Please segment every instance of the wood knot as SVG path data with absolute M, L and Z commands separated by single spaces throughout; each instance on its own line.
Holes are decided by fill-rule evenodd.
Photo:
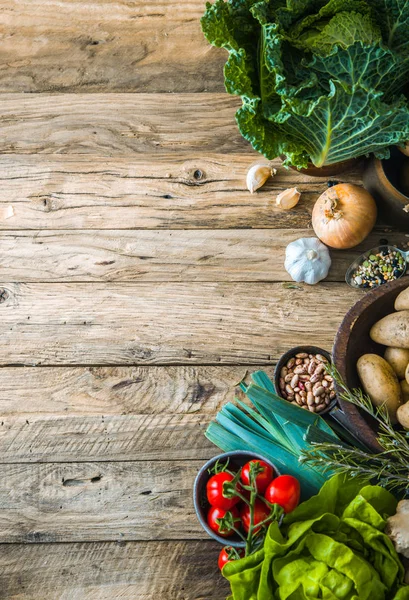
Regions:
M 6 301 L 9 297 L 9 293 L 6 289 L 2 288 L 0 288 L 0 304 L 6 302 Z
M 197 181 L 201 180 L 202 179 L 204 175 L 202 171 L 200 169 L 196 169 L 193 174 L 193 178 Z

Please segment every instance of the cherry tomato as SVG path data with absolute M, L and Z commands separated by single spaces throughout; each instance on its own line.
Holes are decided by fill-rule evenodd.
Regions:
M 254 506 L 254 510 L 253 525 L 255 526 L 269 517 L 270 511 L 267 505 L 260 499 L 256 498 Z M 243 527 L 246 533 L 248 533 L 250 525 L 250 508 L 246 503 L 241 509 L 240 515 Z M 253 532 L 256 533 L 261 527 L 254 527 Z
M 258 463 L 262 468 L 263 466 L 263 471 L 258 474 L 255 479 L 256 484 L 258 493 L 263 494 L 274 477 L 274 471 L 272 467 L 267 463 L 265 461 L 254 459 L 245 464 L 242 468 L 241 475 L 241 479 L 244 484 L 248 486 L 250 485 L 250 467 L 251 463 Z
M 235 522 L 236 522 L 235 526 L 238 527 L 240 523 L 240 519 L 238 509 L 234 506 L 228 511 L 221 508 L 215 507 L 210 508 L 207 516 L 207 520 L 209 527 L 219 535 L 223 537 L 228 537 L 234 534 L 234 530 L 230 529 L 224 530 L 219 530 L 219 525 L 216 521 L 225 517 L 227 512 L 231 513 Z
M 218 566 L 221 571 L 226 563 L 237 560 L 237 552 L 241 558 L 244 554 L 244 551 L 241 549 L 234 550 L 231 546 L 225 546 L 221 551 L 218 558 Z
M 300 497 L 300 485 L 297 479 L 289 475 L 283 475 L 276 478 L 268 487 L 265 494 L 265 498 L 271 503 L 280 505 L 286 514 L 294 510 L 298 505 Z
M 223 483 L 232 481 L 234 479 L 233 475 L 226 472 L 221 472 L 214 475 L 208 480 L 206 489 L 207 491 L 207 498 L 210 505 L 227 510 L 231 508 L 240 501 L 239 497 L 235 496 L 231 498 L 227 498 L 223 496 Z

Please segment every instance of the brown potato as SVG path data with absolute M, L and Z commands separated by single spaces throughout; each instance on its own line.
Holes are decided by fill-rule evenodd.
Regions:
M 375 406 L 381 406 L 385 405 L 387 409 L 392 422 L 396 424 L 397 420 L 396 413 L 402 401 L 402 394 L 400 384 L 395 372 L 387 361 L 379 355 L 373 354 L 365 354 L 358 359 L 357 366 L 358 374 L 365 392 L 366 392 Z
M 386 361 L 390 364 L 400 380 L 405 378 L 406 367 L 409 365 L 409 349 L 397 348 L 392 347 L 388 347 L 385 352 L 384 357 Z
M 370 331 L 370 336 L 372 340 L 380 344 L 397 348 L 409 348 L 409 310 L 402 310 L 388 315 L 373 325 Z
M 400 311 L 405 310 L 409 310 L 409 286 L 401 292 L 400 293 L 397 297 L 394 304 L 395 310 Z
M 409 402 L 406 403 L 400 406 L 397 412 L 397 418 L 399 422 L 405 429 L 409 429 Z
M 401 390 L 402 394 L 402 399 L 403 403 L 405 403 L 409 401 L 409 383 L 408 383 L 405 378 L 404 380 L 400 381 Z

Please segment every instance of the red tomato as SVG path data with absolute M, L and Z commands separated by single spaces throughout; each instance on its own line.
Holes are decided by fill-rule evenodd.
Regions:
M 267 519 L 270 514 L 270 511 L 267 505 L 260 499 L 256 498 L 254 506 L 254 510 L 253 525 L 255 526 L 266 519 Z M 242 508 L 240 514 L 241 519 L 243 527 L 246 533 L 248 533 L 250 525 L 250 508 L 246 503 Z M 253 532 L 256 533 L 260 528 L 258 527 L 254 527 Z
M 218 558 L 218 566 L 221 571 L 226 563 L 236 560 L 237 560 L 237 555 L 235 555 L 235 554 L 231 546 L 225 546 L 221 551 Z M 241 558 L 244 554 L 244 551 L 240 549 L 234 551 L 238 553 Z
M 240 501 L 239 497 L 235 496 L 231 498 L 227 498 L 223 496 L 223 483 L 232 481 L 234 479 L 233 475 L 226 472 L 221 472 L 214 475 L 208 480 L 206 489 L 207 491 L 207 498 L 210 505 L 227 510 L 231 508 Z
M 294 510 L 298 505 L 300 497 L 300 485 L 297 479 L 289 475 L 283 475 L 278 477 L 270 484 L 265 493 L 265 497 L 270 503 L 279 505 L 283 508 L 285 513 L 288 513 Z
M 221 508 L 215 507 L 211 507 L 208 513 L 207 517 L 207 521 L 210 528 L 219 535 L 223 537 L 228 537 L 234 534 L 234 532 L 232 529 L 222 530 L 219 529 L 219 525 L 216 521 L 225 517 L 226 513 L 229 512 L 233 515 L 233 518 L 236 523 L 237 520 L 236 527 L 239 527 L 240 519 L 238 509 L 234 506 L 228 511 Z
M 245 464 L 242 468 L 241 475 L 241 479 L 245 485 L 250 486 L 250 463 L 258 463 L 264 469 L 256 477 L 255 481 L 257 488 L 257 493 L 263 494 L 274 477 L 274 471 L 272 467 L 267 463 L 265 461 L 254 459 Z

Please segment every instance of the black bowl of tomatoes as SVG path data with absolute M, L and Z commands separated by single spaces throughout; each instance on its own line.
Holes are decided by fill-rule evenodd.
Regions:
M 274 480 L 280 476 L 278 469 L 267 459 L 259 455 L 242 451 L 233 451 L 216 456 L 207 462 L 200 470 L 194 482 L 194 505 L 198 519 L 205 531 L 212 537 L 222 544 L 228 544 L 234 548 L 246 548 L 245 538 L 249 531 L 250 521 L 249 507 L 243 499 L 243 495 L 248 498 L 249 493 L 248 488 L 252 480 L 256 482 L 259 497 L 255 499 L 252 527 L 257 534 L 257 523 L 263 524 L 271 511 L 264 499 L 275 502 L 274 489 L 268 497 L 268 490 Z M 240 497 L 235 494 L 234 490 L 239 490 Z M 250 463 L 257 463 L 253 468 Z

